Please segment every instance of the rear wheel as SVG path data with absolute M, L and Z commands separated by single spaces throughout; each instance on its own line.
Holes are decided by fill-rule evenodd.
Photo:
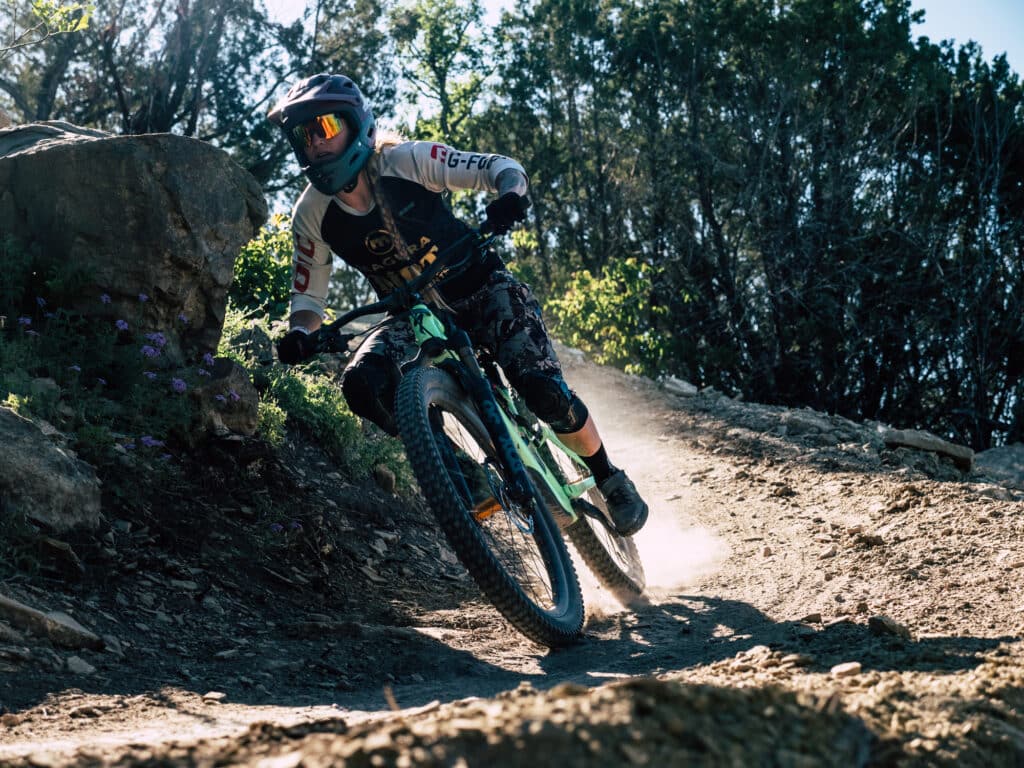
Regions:
M 636 545 L 632 538 L 622 536 L 609 530 L 600 522 L 584 514 L 579 514 L 578 519 L 564 530 L 581 557 L 603 586 L 625 605 L 640 603 L 646 585 L 644 568 Z M 600 501 L 602 506 L 598 507 L 603 512 L 604 501 L 597 492 L 592 491 L 591 503 L 597 506 L 596 501 Z
M 433 512 L 454 551 L 491 603 L 518 629 L 533 640 L 547 646 L 567 645 L 580 637 L 583 621 L 582 597 L 578 580 L 562 536 L 535 488 L 530 504 L 521 505 L 508 498 L 506 471 L 497 459 L 493 444 L 474 406 L 454 379 L 441 369 L 426 367 L 410 371 L 401 381 L 396 398 L 396 421 L 411 467 Z
M 576 503 L 577 520 L 562 528 L 588 568 L 615 598 L 625 605 L 641 602 L 646 583 L 643 565 L 634 538 L 619 535 L 592 517 L 585 514 L 582 504 Z M 544 459 L 562 481 L 577 481 L 589 475 L 589 471 L 573 462 L 558 446 L 547 443 L 542 452 Z M 607 515 L 607 507 L 604 499 L 596 487 L 591 487 L 583 498 L 592 505 L 603 515 Z M 560 505 L 552 498 L 547 498 L 548 505 L 556 519 L 564 520 Z M 537 482 L 537 487 L 544 488 L 543 483 Z

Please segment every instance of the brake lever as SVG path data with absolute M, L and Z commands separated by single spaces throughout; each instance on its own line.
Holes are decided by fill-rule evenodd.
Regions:
M 324 327 L 318 336 L 317 341 L 317 353 L 329 353 L 346 352 L 348 349 L 348 342 L 355 338 L 357 334 L 351 333 L 343 333 L 337 330 Z

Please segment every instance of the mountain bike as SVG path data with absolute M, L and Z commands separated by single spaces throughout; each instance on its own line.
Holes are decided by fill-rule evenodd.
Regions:
M 510 623 L 533 641 L 553 648 L 571 643 L 581 636 L 585 610 L 579 581 L 562 533 L 602 584 L 624 604 L 640 598 L 645 585 L 643 568 L 633 539 L 615 533 L 601 496 L 583 461 L 527 409 L 520 395 L 512 389 L 488 350 L 475 350 L 466 332 L 458 327 L 458 318 L 443 305 L 428 300 L 434 281 L 447 279 L 482 256 L 496 238 L 486 221 L 439 253 L 420 273 L 381 300 L 347 312 L 320 330 L 317 351 L 341 353 L 352 339 L 376 328 L 345 334 L 341 330 L 358 318 L 378 313 L 410 323 L 418 346 L 417 354 L 403 366 L 394 410 L 399 436 L 424 497 L 453 550 L 486 597 Z M 474 246 L 454 264 L 454 256 L 468 241 Z

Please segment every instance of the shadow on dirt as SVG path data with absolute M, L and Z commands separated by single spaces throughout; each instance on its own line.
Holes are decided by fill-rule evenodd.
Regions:
M 594 686 L 620 678 L 651 675 L 727 660 L 760 645 L 782 654 L 799 654 L 805 671 L 826 672 L 836 664 L 856 660 L 867 670 L 959 671 L 980 665 L 985 653 L 1014 638 L 933 637 L 917 640 L 873 636 L 865 623 L 839 622 L 818 630 L 799 622 L 774 622 L 748 603 L 697 596 L 679 595 L 626 612 L 591 619 L 583 642 L 554 652 L 535 647 L 540 673 L 517 673 L 489 661 L 482 654 L 453 648 L 445 639 L 445 631 L 342 622 L 296 624 L 261 633 L 245 650 L 218 660 L 214 647 L 197 647 L 175 659 L 165 652 L 159 660 L 136 659 L 129 674 L 122 661 L 85 678 L 43 677 L 20 691 L 6 691 L 3 704 L 13 712 L 44 703 L 48 695 L 71 691 L 120 697 L 148 694 L 158 705 L 161 691 L 221 692 L 235 704 L 293 706 L 333 705 L 346 710 L 381 710 L 396 702 L 403 708 L 476 696 L 489 697 L 525 682 L 542 691 L 565 681 Z
M 625 613 L 590 621 L 588 636 L 581 646 L 548 654 L 540 664 L 551 678 L 590 684 L 606 682 L 608 678 L 683 669 L 695 665 L 705 665 L 733 657 L 758 645 L 785 654 L 800 654 L 806 671 L 826 672 L 839 663 L 859 660 L 863 669 L 913 671 L 961 671 L 981 664 L 985 653 L 1018 638 L 934 637 L 912 640 L 892 635 L 878 636 L 871 633 L 866 622 L 839 621 L 817 630 L 801 621 L 774 622 L 747 602 L 681 595 Z

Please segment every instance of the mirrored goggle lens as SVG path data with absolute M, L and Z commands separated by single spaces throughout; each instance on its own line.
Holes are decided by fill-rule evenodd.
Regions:
M 294 136 L 307 147 L 311 146 L 316 136 L 321 136 L 325 139 L 330 139 L 342 132 L 344 125 L 343 119 L 338 114 L 329 114 L 316 117 L 295 127 L 292 131 Z

